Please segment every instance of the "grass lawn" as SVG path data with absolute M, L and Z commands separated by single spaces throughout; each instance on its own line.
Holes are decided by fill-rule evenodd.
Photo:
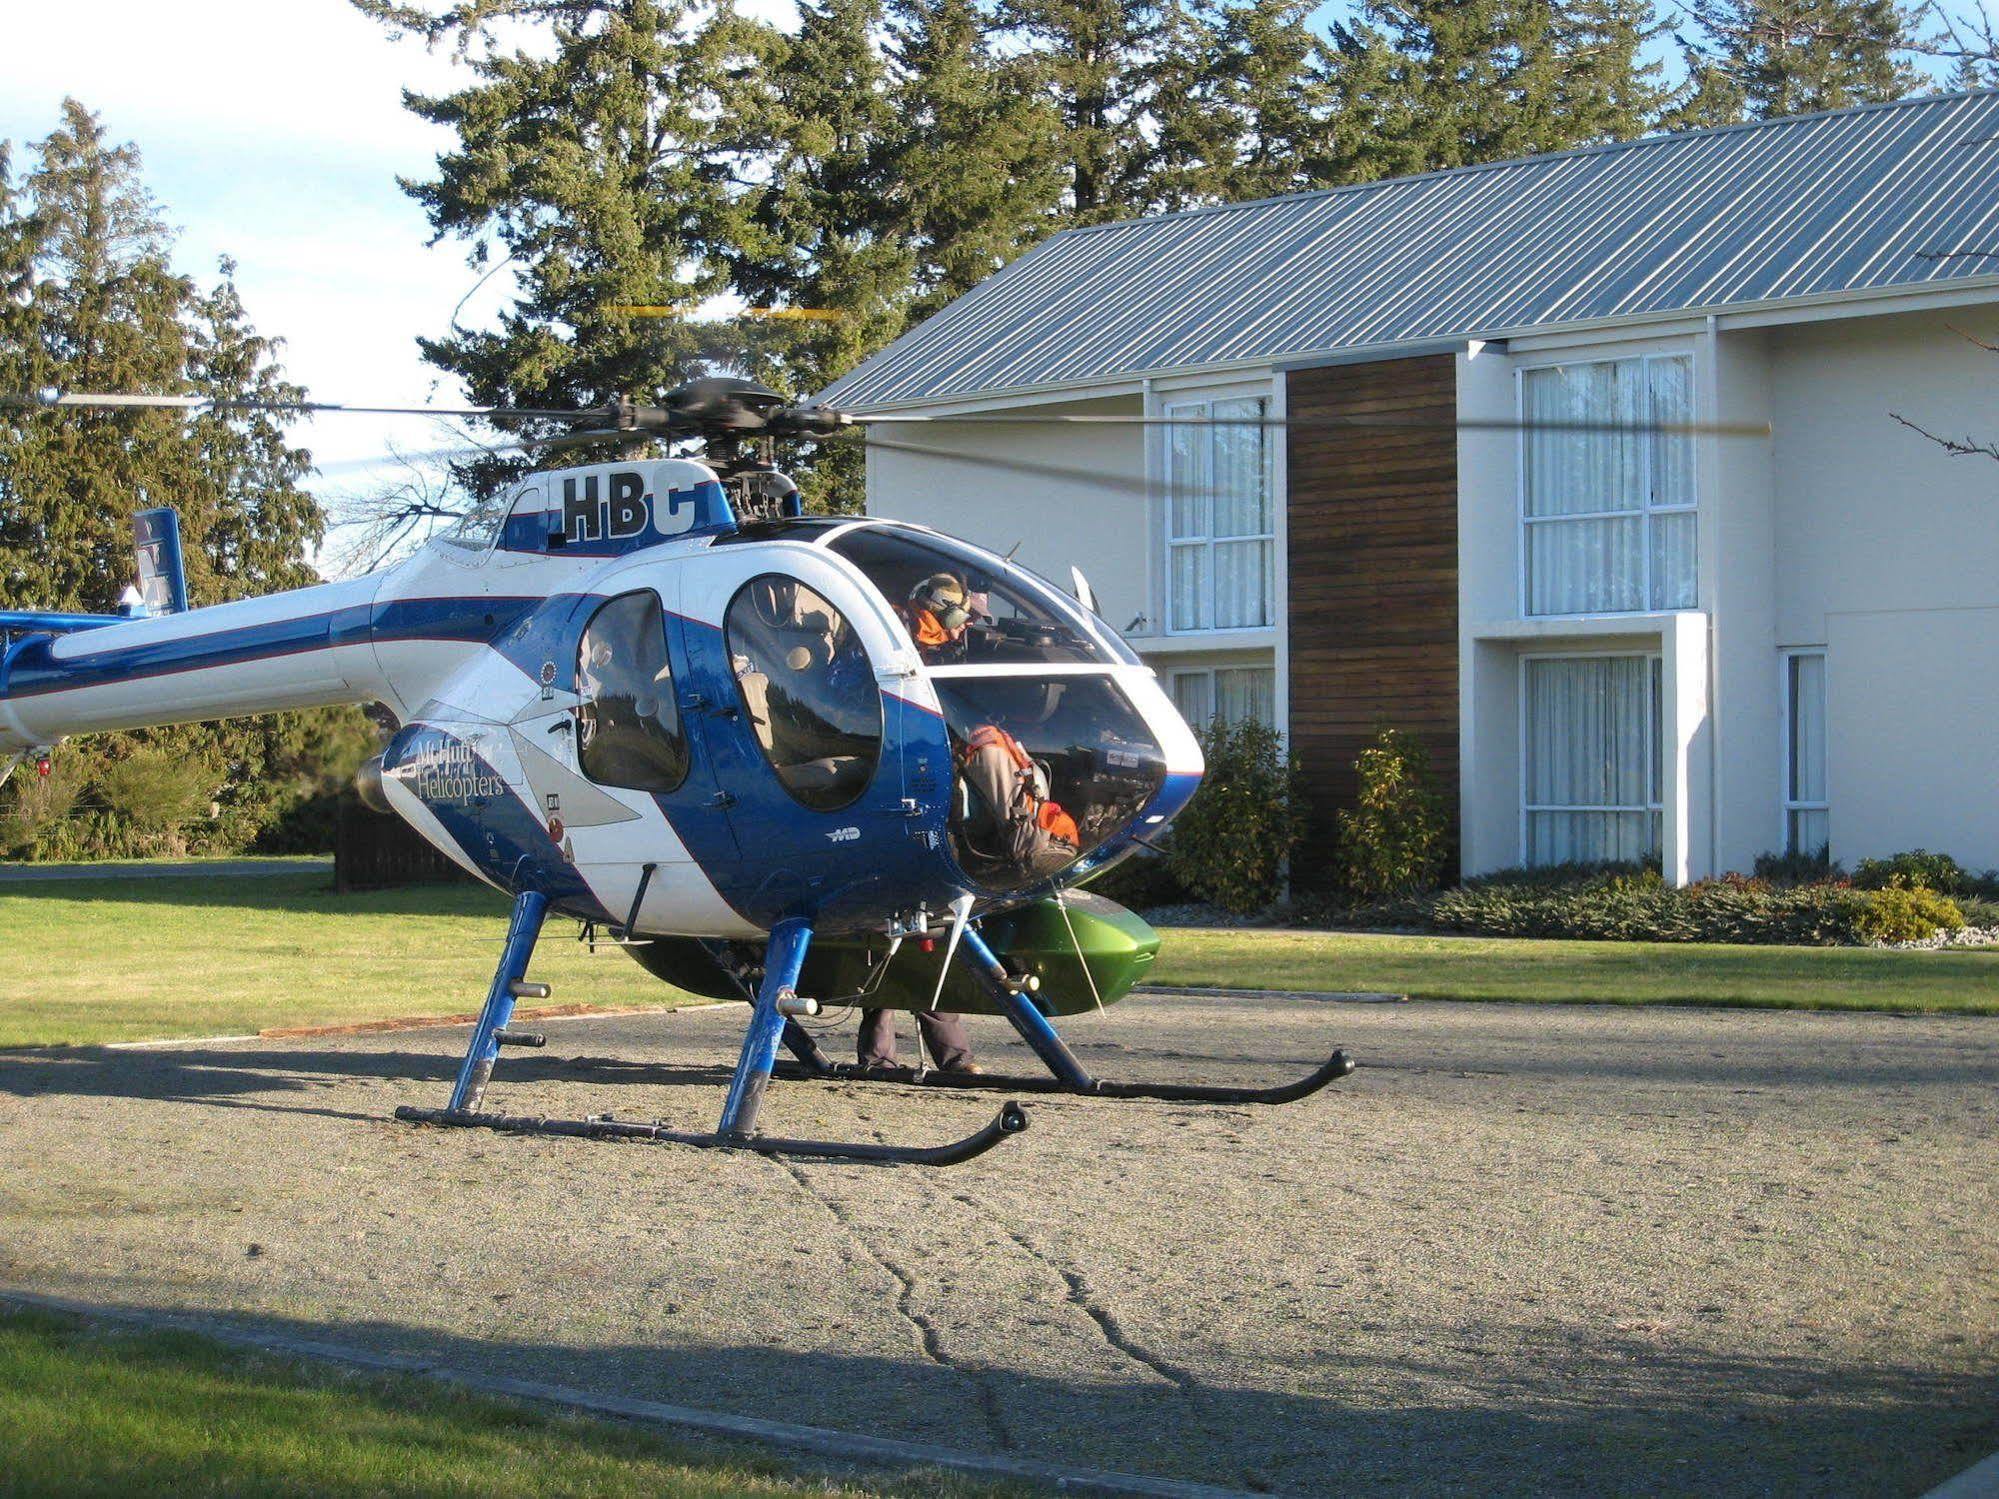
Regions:
M 204 877 L 0 884 L 0 953 L 7 954 L 7 981 L 0 991 L 0 1045 L 65 1044 L 254 1032 L 269 1027 L 473 1013 L 482 1003 L 506 928 L 507 899 L 472 884 L 338 895 L 323 872 L 237 878 Z M 532 975 L 553 985 L 552 1004 L 667 1005 L 690 1002 L 613 948 L 588 954 L 573 938 L 574 924 L 551 921 L 538 951 Z
M 0 1494 L 460 1495 L 481 1496 L 975 1495 L 1003 1491 L 940 1474 L 838 1484 L 796 1472 L 751 1452 L 479 1398 L 411 1377 L 382 1377 L 271 1358 L 189 1334 L 105 1332 L 68 1318 L 33 1312 L 0 1312 Z
M 1170 930 L 1150 982 L 1231 987 L 1391 991 L 1422 998 L 1527 1002 L 1680 1003 L 1739 1007 L 1843 1009 L 1999 1014 L 1999 951 L 1905 952 L 1855 948 L 1816 948 L 1372 935 L 1340 933 L 1240 933 L 1210 930 Z
M 0 885 L 0 949 L 9 959 L 0 1001 L 0 1045 L 67 1044 L 253 1032 L 264 1028 L 470 1013 L 481 1002 L 506 924 L 504 898 L 471 884 L 336 896 L 323 873 L 303 872 L 233 880 L 211 877 Z M 1999 1014 L 1999 952 L 1894 953 L 1885 951 L 1171 930 L 1151 979 L 1159 984 L 1391 991 L 1432 998 L 1912 1010 Z M 560 921 L 550 925 L 532 972 L 554 986 L 553 1004 L 670 1005 L 689 1001 L 613 949 L 587 954 Z

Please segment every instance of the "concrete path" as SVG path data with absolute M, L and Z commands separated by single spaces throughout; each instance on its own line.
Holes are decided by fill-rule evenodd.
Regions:
M 971 1165 L 943 1172 L 793 1164 L 684 1149 L 415 1129 L 386 1118 L 398 1102 L 441 1103 L 464 1029 L 130 1052 L 89 1049 L 0 1053 L 0 1282 L 110 1307 L 159 1309 L 565 1386 L 1027 1458 L 1295 1494 L 1917 1494 L 1999 1447 L 1999 1020 L 1618 1008 L 1335 1003 L 1160 995 L 1070 1023 L 1079 1054 L 1106 1075 L 1249 1081 L 1292 1075 L 1343 1042 L 1363 1069 L 1332 1092 L 1279 1110 L 1031 1100 L 1031 1131 Z M 548 1050 L 504 1053 L 489 1104 L 502 1110 L 712 1123 L 744 1012 L 734 1008 L 546 1025 Z M 774 1133 L 934 1141 L 966 1133 L 992 1114 L 994 1097 L 781 1084 L 765 1121 Z M 986 1064 L 1025 1065 L 989 1021 L 973 1025 Z
M 31 864 L 0 862 L 0 884 L 26 882 L 90 879 L 146 879 L 200 877 L 233 878 L 293 874 L 332 873 L 332 859 L 266 859 L 244 858 L 180 862 L 114 861 L 67 864 Z

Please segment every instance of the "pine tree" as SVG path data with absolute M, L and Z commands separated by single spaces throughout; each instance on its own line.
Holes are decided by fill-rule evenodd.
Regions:
M 1496 161 L 1632 137 L 1650 127 L 1663 100 L 1656 65 L 1639 62 L 1640 50 L 1657 31 L 1646 0 L 1365 0 L 1354 24 L 1336 24 L 1334 86 L 1345 122 L 1339 168 L 1349 179 L 1397 175 Z
M 1895 0 L 1688 0 L 1692 36 L 1682 36 L 1689 76 L 1684 98 L 1668 122 L 1677 129 L 1794 115 L 1902 97 L 1924 86 L 1924 79 L 1907 58 L 1914 44 L 1912 15 Z
M 457 135 L 432 180 L 404 185 L 424 208 L 436 237 L 466 240 L 475 267 L 501 252 L 513 276 L 514 296 L 493 330 L 454 330 L 418 341 L 428 361 L 462 379 L 474 403 L 554 408 L 595 405 L 625 392 L 644 400 L 697 374 L 739 362 L 738 350 L 717 347 L 717 330 L 691 314 L 728 288 L 731 252 L 761 239 L 745 208 L 781 123 L 768 81 L 784 41 L 771 27 L 743 18 L 727 1 L 703 8 L 687 0 L 473 0 L 435 12 L 378 0 L 355 2 L 394 28 L 458 45 L 478 81 L 448 96 L 405 95 L 406 107 Z M 474 489 L 490 488 L 526 466 L 522 460 L 486 460 L 468 466 L 463 476 Z M 531 29 L 530 45 L 509 51 L 490 32 L 496 20 Z
M 1324 42 L 1308 23 L 1315 6 L 1308 0 L 1250 0 L 1227 4 L 1172 0 L 1164 21 L 1165 48 L 1154 68 L 1152 110 L 1156 143 L 1147 185 L 1153 206 L 1165 209 L 1250 200 L 1326 184 L 1323 167 L 1331 153 L 1330 95 Z
M 928 315 L 985 279 L 1044 233 L 1061 202 L 1067 175 L 1059 159 L 1061 127 L 1056 109 L 1032 86 L 1036 60 L 1002 55 L 994 46 L 979 0 L 890 0 L 888 53 L 896 76 L 891 101 L 900 128 L 889 171 L 917 257 L 908 313 L 912 321 Z
M 300 486 L 310 461 L 269 414 L 59 409 L 9 413 L 0 422 L 0 605 L 102 611 L 115 603 L 133 576 L 131 514 L 149 505 L 172 504 L 182 518 L 190 594 L 198 606 L 316 581 L 306 557 L 323 534 L 320 508 Z M 171 267 L 172 246 L 131 145 L 110 145 L 97 118 L 70 100 L 59 128 L 34 147 L 24 175 L 0 167 L 0 388 L 94 390 L 269 400 L 299 399 L 275 363 L 277 345 L 251 328 L 225 262 L 219 283 L 205 292 Z M 358 712 L 344 711 L 281 715 L 93 738 L 62 754 L 83 794 L 77 813 L 41 830 L 47 841 L 9 832 L 13 844 L 52 853 L 101 855 L 197 847 L 241 848 L 301 801 L 351 771 L 368 736 Z M 137 774 L 115 768 L 134 762 L 209 768 L 200 776 L 178 775 L 189 807 L 199 802 L 203 816 L 192 830 L 119 808 L 109 791 Z
M 1130 216 L 1147 208 L 1145 186 L 1150 148 L 1144 133 L 1153 93 L 1153 74 L 1163 41 L 1163 15 L 1156 0 L 996 0 L 997 33 L 1027 61 L 1036 91 L 1053 105 L 1058 122 L 1056 156 L 1067 178 L 1063 223 L 1091 224 Z

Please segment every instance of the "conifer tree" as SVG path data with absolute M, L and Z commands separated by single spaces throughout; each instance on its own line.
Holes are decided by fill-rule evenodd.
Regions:
M 457 136 L 432 180 L 404 184 L 425 210 L 436 237 L 464 239 L 476 267 L 503 255 L 513 276 L 513 298 L 492 329 L 458 330 L 418 341 L 429 362 L 462 378 L 474 403 L 557 408 L 601 403 L 624 392 L 645 399 L 730 360 L 715 349 L 715 330 L 690 314 L 728 288 L 731 251 L 760 235 L 745 208 L 780 122 L 769 81 L 784 41 L 772 28 L 739 15 L 728 0 L 706 8 L 686 0 L 470 0 L 435 10 L 383 0 L 354 0 L 358 7 L 395 28 L 459 47 L 477 81 L 449 95 L 405 95 L 406 106 Z M 489 488 L 525 466 L 518 459 L 472 463 L 462 475 L 473 489 Z M 531 30 L 530 45 L 508 48 L 492 29 L 501 21 Z M 634 306 L 669 315 L 634 315 Z
M 1058 122 L 1056 157 L 1067 179 L 1063 222 L 1088 225 L 1130 216 L 1147 208 L 1146 178 L 1150 149 L 1144 130 L 1154 93 L 1154 70 L 1163 42 L 1163 16 L 1158 0 L 996 0 L 997 33 L 1028 60 L 1036 90 L 1053 106 Z
M 1390 176 L 1482 163 L 1631 137 L 1649 127 L 1663 99 L 1656 66 L 1639 61 L 1640 49 L 1657 31 L 1645 0 L 1365 0 L 1353 24 L 1339 23 L 1333 29 L 1340 56 L 1333 75 L 1340 109 L 1353 117 L 1344 133 L 1343 174 L 1352 178 Z
M 0 606 L 102 611 L 115 604 L 134 573 L 131 513 L 148 505 L 169 504 L 181 514 L 190 596 L 198 606 L 315 582 L 307 557 L 324 529 L 320 509 L 301 485 L 310 463 L 271 415 L 245 412 L 91 411 L 67 408 L 0 413 Z M 0 388 L 22 391 L 47 387 L 272 401 L 301 399 L 275 363 L 276 344 L 251 328 L 225 261 L 219 283 L 205 292 L 171 266 L 172 245 L 130 145 L 111 145 L 95 115 L 70 100 L 58 128 L 32 149 L 26 171 L 0 168 Z M 45 827 L 0 808 L 11 850 L 75 856 L 197 848 L 241 849 L 286 813 L 351 773 L 370 737 L 358 712 L 293 713 L 95 738 L 63 751 L 65 783 L 80 786 L 82 799 Z M 176 765 L 185 807 L 171 819 L 120 805 L 112 789 L 138 783 L 137 768 Z M 198 803 L 198 826 L 179 826 Z M 6 808 L 21 806 L 18 779 Z
M 1690 34 L 1679 38 L 1688 58 L 1687 95 L 1668 122 L 1677 129 L 1793 115 L 1903 97 L 1925 82 L 1907 58 L 1915 43 L 1912 15 L 1896 0 L 1689 0 Z
M 1046 231 L 1061 201 L 1067 177 L 1059 159 L 1060 123 L 1056 109 L 1034 86 L 1035 59 L 1003 56 L 994 47 L 979 0 L 890 0 L 888 51 L 896 77 L 891 100 L 900 127 L 889 173 L 918 256 L 908 316 L 917 321 L 984 280 Z

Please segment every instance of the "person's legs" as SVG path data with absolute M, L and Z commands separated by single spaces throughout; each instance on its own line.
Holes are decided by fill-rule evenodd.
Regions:
M 916 1019 L 932 1063 L 944 1071 L 962 1071 L 972 1067 L 972 1053 L 969 1040 L 961 1018 L 952 1012 L 917 1011 Z
M 894 1026 L 893 1011 L 885 1009 L 863 1009 L 857 1039 L 857 1061 L 864 1067 L 897 1065 L 897 1041 Z

